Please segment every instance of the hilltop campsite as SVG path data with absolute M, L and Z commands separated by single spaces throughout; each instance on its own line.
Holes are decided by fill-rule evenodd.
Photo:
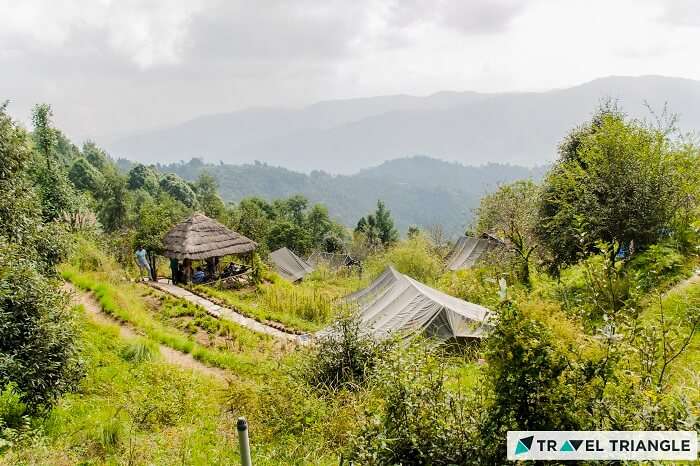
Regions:
M 700 148 L 672 131 L 630 118 L 613 106 L 604 106 L 561 138 L 558 158 L 541 180 L 524 179 L 502 184 L 483 195 L 463 236 L 451 236 L 425 225 L 397 231 L 390 206 L 381 201 L 361 219 L 339 219 L 301 195 L 274 199 L 249 197 L 230 203 L 220 197 L 217 175 L 203 170 L 190 180 L 145 164 L 119 164 L 94 142 L 77 147 L 53 123 L 51 106 L 36 105 L 31 130 L 25 130 L 0 106 L 0 464 L 235 464 L 239 461 L 236 418 L 247 417 L 254 464 L 504 464 L 506 430 L 700 430 Z

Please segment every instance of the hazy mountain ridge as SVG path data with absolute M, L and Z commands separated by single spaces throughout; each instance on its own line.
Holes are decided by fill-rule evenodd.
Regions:
M 645 101 L 659 113 L 667 102 L 671 111 L 680 115 L 680 127 L 686 130 L 700 130 L 700 81 L 655 76 L 602 78 L 574 87 L 537 93 L 482 94 L 473 92 L 443 92 L 424 97 L 400 95 L 322 102 L 299 109 L 253 109 L 198 118 L 177 126 L 122 139 L 108 146 L 114 155 L 147 162 L 170 162 L 198 157 L 206 160 L 240 164 L 259 160 L 301 171 L 323 170 L 335 173 L 351 173 L 383 161 L 419 154 L 475 165 L 491 162 L 536 165 L 554 160 L 557 144 L 568 130 L 586 120 L 601 100 L 607 98 L 617 99 L 625 111 L 636 117 L 650 117 Z
M 529 168 L 517 166 L 493 164 L 475 167 L 470 167 L 426 157 L 413 157 L 388 161 L 376 167 L 364 169 L 355 175 L 333 175 L 320 171 L 305 174 L 260 163 L 243 165 L 207 164 L 197 159 L 184 164 L 157 165 L 162 172 L 173 172 L 192 181 L 205 169 L 218 179 L 222 196 L 228 201 L 237 201 L 244 197 L 255 196 L 271 199 L 302 193 L 312 201 L 325 204 L 333 217 L 351 228 L 361 216 L 373 210 L 378 199 L 382 199 L 391 210 L 400 231 L 404 234 L 409 225 L 429 226 L 441 223 L 449 234 L 456 235 L 464 231 L 481 196 L 501 183 L 524 178 L 541 178 L 546 167 Z

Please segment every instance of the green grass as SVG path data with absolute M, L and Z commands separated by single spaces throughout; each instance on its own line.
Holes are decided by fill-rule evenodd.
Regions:
M 273 363 L 269 358 L 273 344 L 271 337 L 256 334 L 232 323 L 228 327 L 241 336 L 239 348 L 244 348 L 244 352 L 236 353 L 226 350 L 206 347 L 196 342 L 193 336 L 169 325 L 160 320 L 154 313 L 149 311 L 144 299 L 142 285 L 125 282 L 115 283 L 98 273 L 80 272 L 70 266 L 62 266 L 61 275 L 80 289 L 93 292 L 104 311 L 121 321 L 129 323 L 144 333 L 147 337 L 156 342 L 193 356 L 204 363 L 233 371 L 240 374 L 248 373 L 261 375 L 270 370 Z
M 262 284 L 254 290 L 225 290 L 207 286 L 197 286 L 193 289 L 199 293 L 216 299 L 244 315 L 262 321 L 271 321 L 278 322 L 289 328 L 309 332 L 317 331 L 327 325 L 337 310 L 333 303 L 335 295 L 321 289 L 284 283 Z
M 83 357 L 86 363 L 87 373 L 77 392 L 65 395 L 45 419 L 41 420 L 33 441 L 19 449 L 13 449 L 0 458 L 0 464 L 70 465 L 75 464 L 148 464 L 167 465 L 180 464 L 197 465 L 220 464 L 238 464 L 238 459 L 234 419 L 223 408 L 225 401 L 225 388 L 221 382 L 201 374 L 181 369 L 157 360 L 127 361 L 122 356 L 134 342 L 124 341 L 118 337 L 118 330 L 115 326 L 98 324 L 83 318 Z
M 672 289 L 666 295 L 649 300 L 649 304 L 642 314 L 641 319 L 646 325 L 658 326 L 662 308 L 663 310 L 664 318 L 669 328 L 680 329 L 679 334 L 684 337 L 688 332 L 687 318 L 691 315 L 700 316 L 700 279 L 696 279 L 690 282 Z M 695 384 L 696 396 L 700 394 L 697 390 L 697 385 L 700 380 L 700 328 L 695 334 L 687 348 L 671 365 L 668 379 L 672 386 L 676 386 L 682 389 Z M 700 401 L 700 395 L 695 399 Z
M 237 379 L 231 386 L 207 375 L 165 363 L 159 358 L 126 358 L 136 346 L 153 344 L 143 338 L 121 339 L 117 325 L 95 323 L 83 315 L 81 336 L 86 375 L 76 392 L 64 395 L 46 417 L 35 419 L 32 435 L 0 455 L 0 465 L 63 465 L 86 464 L 220 465 L 240 464 L 235 423 L 238 416 L 245 415 L 249 420 L 252 454 L 255 465 L 299 464 L 338 464 L 337 449 L 343 444 L 332 440 L 332 436 L 349 430 L 349 418 L 340 414 L 357 407 L 342 400 L 328 402 L 304 390 L 286 374 L 290 366 L 279 366 L 263 376 L 251 375 Z

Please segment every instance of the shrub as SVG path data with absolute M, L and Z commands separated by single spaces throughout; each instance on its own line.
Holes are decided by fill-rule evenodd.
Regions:
M 304 376 L 310 385 L 321 390 L 338 390 L 343 388 L 351 390 L 355 390 L 364 384 L 377 364 L 381 355 L 387 348 L 387 343 L 378 342 L 364 330 L 364 326 L 357 317 L 351 315 L 338 319 L 318 341 L 304 368 Z
M 449 390 L 447 384 L 448 360 L 436 346 L 419 340 L 414 340 L 406 346 L 397 347 L 380 367 L 376 376 L 379 394 L 383 401 L 371 413 L 351 442 L 348 458 L 361 464 L 429 464 L 434 465 L 477 464 L 475 450 L 477 445 L 475 423 L 472 418 L 477 412 L 470 401 L 458 391 Z
M 22 401 L 32 409 L 51 404 L 57 396 L 74 387 L 82 372 L 77 343 L 77 329 L 74 315 L 68 310 L 66 296 L 58 290 L 54 284 L 36 272 L 34 264 L 16 251 L 0 246 L 0 330 L 0 387 L 13 381 L 22 395 Z
M 568 360 L 561 350 L 556 346 L 548 329 L 538 321 L 529 318 L 512 305 L 507 303 L 500 313 L 498 322 L 487 341 L 487 354 L 488 366 L 486 374 L 491 395 L 488 405 L 488 412 L 480 427 L 482 442 L 481 452 L 487 464 L 496 464 L 504 460 L 506 431 L 511 430 L 577 430 L 580 426 L 574 412 L 574 387 L 563 382 L 568 366 Z
M 0 393 L 0 429 L 8 427 L 11 428 L 17 428 L 22 424 L 24 416 L 27 410 L 26 404 L 22 402 L 22 395 L 14 382 L 9 382 Z
M 410 239 L 399 243 L 382 254 L 373 257 L 368 260 L 366 268 L 371 276 L 376 276 L 389 264 L 393 265 L 399 272 L 407 275 L 423 283 L 434 283 L 442 272 L 443 268 L 443 264 L 440 258 L 435 255 L 429 242 L 423 235 L 418 235 Z
M 438 287 L 451 295 L 462 299 L 471 302 L 489 307 L 497 306 L 499 299 L 499 287 L 496 272 L 479 267 L 457 271 L 453 273 L 445 274 L 438 283 Z
M 641 284 L 645 290 L 649 290 L 664 281 L 669 281 L 679 278 L 683 270 L 684 262 L 684 258 L 675 248 L 668 244 L 660 243 L 651 246 L 644 252 L 633 257 L 627 267 L 635 270 L 639 275 Z

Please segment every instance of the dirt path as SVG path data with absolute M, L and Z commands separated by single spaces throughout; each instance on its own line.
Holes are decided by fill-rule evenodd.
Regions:
M 142 336 L 137 329 L 127 323 L 120 322 L 102 311 L 101 307 L 97 301 L 91 294 L 80 291 L 70 283 L 64 283 L 63 289 L 71 293 L 71 301 L 76 305 L 82 305 L 88 315 L 97 323 L 102 324 L 116 325 L 119 329 L 119 337 L 127 339 L 131 339 Z M 208 366 L 197 360 L 189 354 L 178 351 L 164 345 L 160 344 L 159 349 L 161 355 L 164 361 L 170 364 L 176 365 L 182 368 L 203 373 L 213 377 L 221 381 L 226 381 L 230 378 L 226 371 L 218 368 Z
M 678 283 L 664 293 L 662 297 L 665 297 L 672 293 L 678 292 L 691 285 L 700 282 L 700 268 L 695 270 L 692 276 Z

